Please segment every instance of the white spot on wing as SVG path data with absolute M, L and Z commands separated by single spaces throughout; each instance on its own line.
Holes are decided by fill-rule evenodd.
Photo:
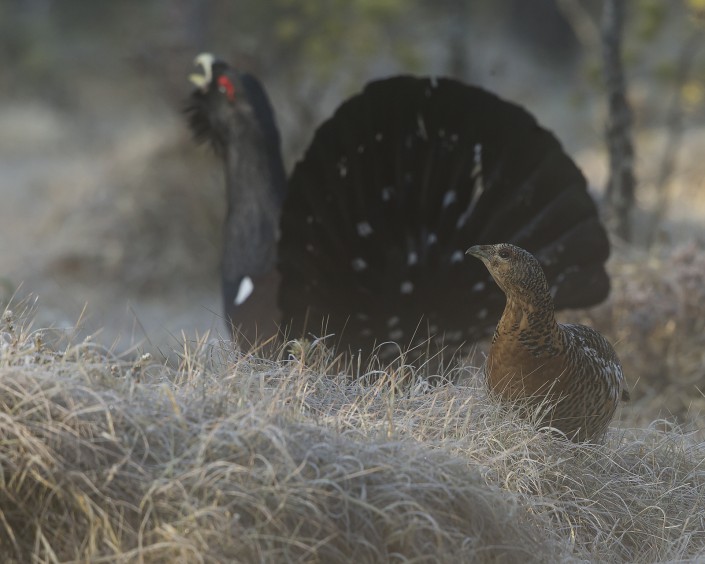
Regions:
M 254 285 L 251 278 L 249 276 L 245 276 L 241 281 L 238 290 L 237 294 L 234 300 L 234 305 L 238 306 L 245 302 L 249 298 L 252 293 L 254 289 Z
M 360 237 L 366 237 L 373 233 L 373 230 L 370 224 L 366 221 L 362 221 L 357 224 L 357 232 Z
M 402 338 L 404 334 L 403 330 L 399 329 L 395 329 L 389 333 L 389 336 L 391 340 L 396 341 Z
M 456 229 L 461 229 L 464 225 L 466 222 L 469 215 L 467 211 L 462 214 L 459 217 L 456 223 Z
M 484 308 L 480 310 L 477 315 L 477 318 L 481 320 L 485 319 L 488 313 L 488 310 Z
M 396 326 L 399 323 L 400 319 L 398 316 L 394 316 L 387 320 L 387 326 L 391 328 L 392 327 Z
M 443 204 L 442 204 L 444 208 L 447 207 L 456 201 L 457 197 L 457 193 L 453 190 L 449 190 L 444 196 L 443 200 Z
M 463 225 L 469 216 L 473 213 L 478 202 L 484 192 L 484 186 L 482 164 L 482 145 L 477 142 L 474 146 L 474 165 L 470 177 L 474 184 L 472 198 L 465 212 L 461 216 L 456 225 L 459 229 Z
M 481 166 L 482 150 L 482 146 L 479 142 L 474 145 L 474 164 L 477 166 Z
M 417 264 L 418 260 L 418 256 L 416 252 L 411 250 L 408 254 L 408 265 L 412 266 L 413 265 Z
M 355 257 L 351 262 L 352 267 L 356 272 L 360 272 L 366 269 L 367 268 L 367 264 L 365 260 L 360 257 Z
M 428 139 L 427 133 L 424 120 L 422 115 L 421 114 L 417 114 L 418 135 L 424 140 Z
M 377 132 L 375 135 L 375 140 L 379 142 L 382 141 L 383 137 L 383 135 L 381 132 Z
M 402 294 L 411 294 L 413 291 L 414 287 L 412 282 L 407 280 L 408 281 L 404 281 L 401 285 L 400 290 Z
M 472 291 L 477 292 L 483 291 L 485 288 L 485 283 L 483 282 L 478 282 L 472 287 Z
M 457 330 L 455 331 L 450 331 L 445 333 L 445 338 L 453 342 L 457 342 L 461 340 L 463 335 L 461 331 Z
M 384 201 L 388 201 L 391 199 L 392 195 L 392 191 L 391 187 L 384 187 L 381 194 L 382 196 L 382 200 Z
M 453 252 L 450 259 L 451 263 L 456 263 L 463 262 L 464 258 L 464 253 L 460 250 L 455 250 L 457 251 Z
M 437 88 L 438 84 L 438 81 L 436 76 L 431 76 L 430 79 L 431 87 L 433 88 Z
M 427 238 L 427 245 L 429 245 L 429 246 L 434 244 L 437 243 L 438 239 L 437 235 L 434 233 L 430 233 Z

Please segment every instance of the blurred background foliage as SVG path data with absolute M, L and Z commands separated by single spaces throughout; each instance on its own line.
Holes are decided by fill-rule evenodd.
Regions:
M 207 148 L 195 148 L 180 112 L 192 88 L 187 81 L 195 55 L 206 50 L 259 75 L 275 106 L 289 168 L 302 155 L 316 128 L 344 100 L 370 80 L 399 73 L 447 75 L 482 86 L 524 106 L 559 137 L 584 171 L 598 198 L 606 182 L 605 126 L 606 106 L 601 67 L 600 22 L 603 0 L 126 0 L 119 2 L 84 0 L 6 0 L 0 3 L 0 291 L 4 295 L 38 293 L 48 322 L 71 325 L 88 302 L 97 327 L 114 327 L 118 319 L 138 320 L 143 332 L 219 325 L 218 263 L 223 195 L 220 165 Z M 703 163 L 705 107 L 705 0 L 627 0 L 627 14 L 623 42 L 630 101 L 634 110 L 637 176 L 636 245 L 653 249 L 685 239 L 704 238 L 705 196 Z
M 293 121 L 290 126 L 309 130 L 345 96 L 355 91 L 369 78 L 400 72 L 445 74 L 492 87 L 508 88 L 504 94 L 515 99 L 532 90 L 574 109 L 589 100 L 598 101 L 601 87 L 599 22 L 602 0 L 347 0 L 131 0 L 120 2 L 93 2 L 89 0 L 8 0 L 0 4 L 0 31 L 4 72 L 0 79 L 5 98 L 35 96 L 60 107 L 80 106 L 85 100 L 83 86 L 87 80 L 106 81 L 111 96 L 119 96 L 139 79 L 161 89 L 149 92 L 141 82 L 134 96 L 160 95 L 177 107 L 187 92 L 183 78 L 194 54 L 207 49 L 262 76 L 277 95 L 286 99 L 280 112 Z M 684 111 L 701 121 L 705 65 L 701 47 L 703 32 L 703 1 L 630 0 L 624 52 L 640 126 L 655 124 L 664 119 L 664 94 L 676 87 Z M 687 77 L 682 74 L 683 58 L 688 60 Z

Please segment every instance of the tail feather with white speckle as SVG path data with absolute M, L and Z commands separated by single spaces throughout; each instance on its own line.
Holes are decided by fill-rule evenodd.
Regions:
M 322 319 L 345 346 L 369 348 L 388 339 L 406 346 L 432 335 L 455 347 L 490 333 L 504 306 L 504 297 L 480 262 L 466 259 L 463 252 L 472 245 L 507 241 L 528 249 L 542 262 L 557 308 L 582 307 L 597 303 L 606 297 L 610 285 L 603 266 L 610 248 L 583 176 L 552 133 L 540 127 L 527 111 L 486 91 L 451 80 L 397 77 L 370 83 L 363 92 L 347 101 L 318 130 L 305 156 L 293 172 L 282 214 L 278 259 L 282 279 L 278 303 L 293 335 L 320 329 Z

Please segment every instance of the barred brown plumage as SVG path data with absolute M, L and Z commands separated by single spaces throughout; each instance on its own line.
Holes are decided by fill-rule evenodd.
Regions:
M 600 333 L 584 325 L 562 324 L 556 322 L 552 297 L 541 265 L 530 253 L 516 246 L 505 244 L 472 246 L 466 253 L 481 259 L 506 297 L 505 309 L 496 328 L 485 367 L 488 386 L 492 394 L 507 402 L 518 403 L 541 410 L 541 422 L 558 430 L 574 441 L 583 441 L 598 438 L 605 432 L 620 400 L 627 401 L 629 397 L 620 362 L 612 346 Z

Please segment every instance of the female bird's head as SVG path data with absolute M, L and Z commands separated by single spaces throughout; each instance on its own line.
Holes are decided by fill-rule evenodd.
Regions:
M 197 87 L 190 97 L 186 110 L 194 136 L 199 141 L 209 141 L 218 153 L 223 153 L 228 145 L 238 142 L 232 138 L 241 132 L 251 138 L 256 138 L 258 130 L 273 143 L 278 144 L 279 138 L 270 104 L 262 87 L 252 75 L 242 73 L 219 60 L 209 53 L 201 53 L 194 62 L 201 72 L 191 74 L 188 79 Z
M 526 303 L 533 303 L 544 300 L 549 294 L 546 278 L 543 270 L 537 259 L 530 252 L 511 244 L 504 243 L 492 245 L 477 245 L 468 249 L 465 253 L 482 260 L 497 284 L 508 297 Z

